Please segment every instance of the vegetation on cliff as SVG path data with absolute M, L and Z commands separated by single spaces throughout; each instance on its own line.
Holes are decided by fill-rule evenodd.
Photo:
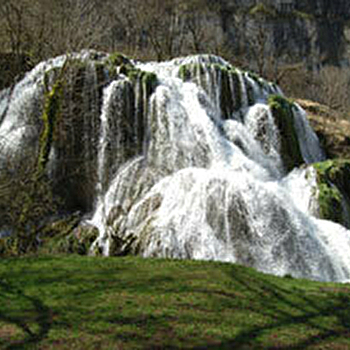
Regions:
M 350 177 L 350 160 L 345 160 L 338 159 L 334 160 L 328 160 L 324 162 L 313 164 L 317 174 L 319 213 L 320 218 L 337 222 L 345 226 L 349 227 L 350 223 L 349 221 L 350 205 L 349 199 L 350 197 L 350 186 L 348 180 Z
M 303 163 L 303 159 L 301 153 L 299 143 L 296 132 L 294 124 L 293 105 L 289 100 L 281 96 L 277 95 L 271 95 L 269 98 L 269 106 L 273 115 L 278 129 L 280 133 L 281 155 L 285 168 L 289 171 Z

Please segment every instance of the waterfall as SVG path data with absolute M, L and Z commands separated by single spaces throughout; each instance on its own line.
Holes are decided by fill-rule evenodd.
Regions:
M 311 163 L 326 159 L 324 153 L 320 147 L 318 139 L 315 133 L 311 127 L 308 121 L 306 116 L 306 112 L 296 103 L 294 103 L 295 108 L 293 112 L 294 114 L 294 121 L 298 136 L 300 141 L 301 151 L 304 159 L 307 163 Z
M 83 145 L 95 160 L 96 174 L 89 180 L 94 187 L 94 203 L 87 222 L 99 229 L 100 235 L 92 247 L 99 247 L 105 255 L 136 254 L 146 257 L 157 257 L 214 260 L 233 262 L 251 266 L 263 272 L 326 281 L 347 281 L 350 277 L 350 232 L 338 224 L 318 218 L 318 184 L 317 171 L 309 164 L 323 161 L 325 157 L 302 109 L 292 102 L 283 102 L 279 109 L 271 105 L 270 95 L 284 96 L 277 86 L 233 67 L 221 58 L 211 55 L 201 55 L 179 58 L 165 62 L 130 62 L 128 67 L 122 66 L 113 71 L 105 54 L 94 58 L 108 73 L 101 84 L 97 73 L 89 79 L 103 88 L 95 104 L 101 107 L 93 128 L 84 129 L 84 140 L 97 139 L 95 143 Z M 31 110 L 39 111 L 33 104 L 33 100 L 40 102 L 43 75 L 49 65 L 61 66 L 63 58 L 37 66 L 12 92 L 6 90 L 0 94 L 0 136 L 8 137 L 13 148 L 24 147 Z M 293 148 L 298 159 L 289 158 L 289 164 L 295 164 L 293 170 L 285 166 L 285 151 Z M 145 77 L 147 73 L 156 74 L 158 87 L 150 90 Z M 87 60 L 91 60 L 91 55 L 85 54 Z M 83 115 L 89 112 L 83 108 Z M 300 158 L 305 165 L 300 166 Z

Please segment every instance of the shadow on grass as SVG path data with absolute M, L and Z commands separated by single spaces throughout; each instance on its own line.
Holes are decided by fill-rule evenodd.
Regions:
M 344 286 L 332 287 L 332 285 L 316 284 L 305 286 L 303 281 L 280 279 L 256 273 L 238 266 L 230 265 L 189 264 L 184 262 L 185 269 L 177 262 L 165 262 L 133 260 L 93 260 L 61 260 L 52 260 L 39 276 L 33 272 L 24 277 L 19 270 L 18 274 L 7 273 L 6 280 L 0 280 L 0 299 L 21 303 L 19 307 L 0 307 L 0 321 L 15 326 L 23 331 L 23 340 L 7 344 L 0 339 L 0 348 L 11 349 L 23 349 L 26 345 L 37 346 L 43 340 L 47 342 L 63 341 L 64 346 L 76 338 L 75 349 L 94 348 L 119 344 L 126 349 L 303 349 L 350 336 L 350 311 L 348 307 L 350 300 L 349 288 Z M 8 281 L 22 281 L 22 285 L 33 285 L 52 292 L 44 299 L 27 295 Z M 238 314 L 244 317 L 244 313 L 253 315 L 252 321 L 235 324 Z M 49 338 L 48 333 L 51 328 L 58 332 L 62 330 L 63 336 Z M 289 339 L 280 339 L 283 330 Z M 77 330 L 79 337 L 68 337 Z M 54 312 L 49 310 L 42 300 L 52 307 Z M 293 330 L 297 333 L 292 342 Z M 26 270 L 30 270 L 30 264 L 26 264 Z M 226 331 L 232 324 L 232 332 Z M 265 338 L 276 335 L 276 339 Z M 258 314 L 259 320 L 253 319 Z M 222 333 L 217 331 L 222 326 Z
M 40 299 L 25 295 L 23 291 L 17 288 L 0 278 L 0 295 L 4 301 L 5 300 L 8 305 L 7 312 L 0 312 L 0 321 L 17 327 L 25 334 L 24 339 L 16 341 L 0 340 L 0 344 L 1 348 L 10 350 L 15 349 L 22 349 L 26 346 L 32 346 L 38 343 L 47 336 L 51 326 L 51 314 L 49 309 L 44 305 Z M 26 312 L 27 317 L 23 317 L 23 310 L 16 311 L 11 309 L 11 305 L 12 303 L 16 309 L 22 304 L 26 304 Z
M 327 295 L 324 300 L 324 303 L 320 302 L 320 298 L 316 298 L 306 294 L 300 289 L 293 292 L 263 278 L 245 279 L 245 275 L 233 273 L 230 277 L 233 279 L 235 286 L 242 287 L 249 292 L 253 299 L 260 300 L 257 304 L 249 306 L 245 309 L 276 319 L 263 326 L 253 325 L 240 331 L 233 339 L 226 340 L 217 345 L 208 345 L 191 348 L 192 350 L 211 349 L 260 349 L 262 348 L 271 350 L 278 349 L 303 349 L 314 346 L 321 345 L 326 342 L 331 341 L 337 342 L 337 338 L 345 339 L 350 337 L 350 298 L 349 291 L 346 287 L 337 289 L 329 288 Z M 316 335 L 295 334 L 295 339 L 287 344 L 282 341 L 276 340 L 274 345 L 263 346 L 258 339 L 263 334 L 275 332 L 276 336 L 279 330 L 290 327 L 295 327 L 297 326 L 302 327 L 299 332 L 302 332 L 302 328 L 315 330 Z M 332 322 L 332 329 L 321 323 L 320 319 L 329 317 L 337 319 L 336 323 Z M 231 297 L 227 293 L 225 297 Z

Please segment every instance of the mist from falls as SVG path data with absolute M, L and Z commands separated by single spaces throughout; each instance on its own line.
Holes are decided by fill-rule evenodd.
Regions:
M 147 257 L 217 260 L 238 263 L 281 276 L 288 275 L 324 281 L 346 281 L 350 279 L 350 233 L 342 226 L 329 221 L 317 219 L 316 174 L 313 168 L 305 166 L 288 171 L 283 162 L 280 134 L 267 99 L 272 94 L 283 94 L 277 87 L 261 79 L 256 80 L 247 73 L 236 70 L 227 78 L 217 66 L 223 67 L 231 72 L 231 66 L 219 57 L 207 55 L 182 58 L 160 63 L 134 63 L 139 70 L 157 74 L 157 88 L 148 99 L 142 81 L 132 82 L 127 76 L 120 74 L 106 85 L 103 90 L 96 150 L 97 155 L 94 211 L 86 222 L 99 228 L 100 235 L 91 249 L 100 248 L 104 254 L 137 254 Z M 23 97 L 11 103 L 4 96 L 0 102 L 1 138 L 10 135 L 12 147 L 20 146 L 24 133 L 16 125 L 20 124 L 21 116 L 26 110 L 25 103 L 38 89 L 33 76 L 28 83 L 31 88 L 26 92 L 25 88 L 20 90 Z M 323 160 L 324 155 L 302 109 L 295 104 L 293 110 L 295 128 L 303 160 L 307 164 Z M 139 151 L 130 157 L 125 149 L 126 141 L 131 148 L 138 144 Z M 180 69 L 185 66 L 191 67 L 190 78 L 185 80 Z M 135 116 L 142 108 L 144 125 L 140 126 L 140 119 Z M 135 129 L 143 132 L 141 140 Z M 22 113 L 17 113 L 14 108 L 20 109 Z

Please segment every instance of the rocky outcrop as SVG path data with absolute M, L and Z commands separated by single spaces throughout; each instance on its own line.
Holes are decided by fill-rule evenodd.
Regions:
M 317 188 L 318 214 L 320 218 L 337 222 L 349 228 L 350 226 L 350 187 L 348 179 L 350 178 L 350 160 L 329 160 L 327 161 L 314 164 L 313 167 L 316 171 Z
M 326 106 L 312 101 L 307 100 L 297 99 L 296 101 L 306 112 L 311 125 L 315 131 L 326 154 L 326 157 L 332 159 L 350 159 L 350 122 L 347 120 L 340 114 Z
M 260 30 L 265 39 L 263 44 L 269 46 L 268 52 L 273 53 L 281 60 L 293 61 L 304 60 L 310 65 L 322 63 L 337 64 L 341 63 L 345 58 L 346 49 L 348 45 L 345 34 L 350 16 L 350 6 L 348 1 L 344 0 L 331 1 L 327 0 L 300 0 L 278 1 L 272 0 L 247 1 L 237 0 L 234 7 L 229 1 L 221 1 L 221 28 L 231 44 L 238 52 L 242 46 L 249 49 L 249 45 L 255 40 L 254 35 Z M 238 21 L 239 16 L 244 20 Z
M 301 152 L 297 135 L 295 128 L 293 109 L 294 105 L 285 98 L 281 96 L 275 95 L 271 95 L 269 99 L 269 104 L 270 108 L 275 120 L 278 129 L 280 134 L 281 150 L 281 155 L 285 168 L 289 171 L 296 167 L 300 166 L 304 161 Z
M 94 60 L 73 60 L 68 63 L 63 79 L 62 94 L 60 104 L 60 115 L 58 119 L 52 147 L 52 155 L 51 174 L 54 180 L 55 191 L 64 200 L 64 207 L 70 211 L 78 210 L 85 212 L 92 210 L 96 193 L 96 185 L 98 181 L 104 184 L 109 183 L 110 177 L 120 165 L 137 154 L 141 153 L 144 141 L 145 129 L 145 102 L 156 86 L 156 79 L 154 75 L 136 69 L 127 58 L 119 54 L 113 54 L 102 60 L 98 57 Z M 100 148 L 101 110 L 103 106 L 104 90 L 114 79 L 124 82 L 115 88 L 114 94 L 105 114 L 108 132 L 117 137 L 113 138 L 106 135 L 106 159 L 102 167 L 109 170 L 104 171 L 104 179 L 98 179 L 98 153 Z M 118 160 L 114 157 L 118 148 Z

